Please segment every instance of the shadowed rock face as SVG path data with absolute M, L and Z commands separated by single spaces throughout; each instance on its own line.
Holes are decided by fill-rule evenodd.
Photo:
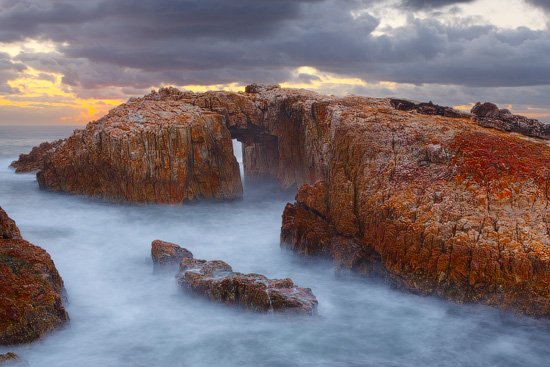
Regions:
M 508 109 L 499 109 L 495 104 L 486 102 L 482 103 L 478 102 L 471 110 L 471 113 L 475 115 L 474 119 L 481 126 L 489 128 L 493 128 L 501 131 L 514 132 L 529 136 L 545 139 L 550 139 L 550 125 L 541 124 L 537 119 L 530 119 L 524 116 L 512 114 Z
M 42 248 L 35 246 L 20 238 L 19 231 L 12 221 L 0 207 L 0 228 L 10 228 L 11 236 L 4 230 L 4 236 L 0 237 L 0 344 L 28 343 L 61 326 L 69 320 L 68 316 L 62 304 L 65 292 L 62 281 L 49 255 Z
M 291 279 L 277 280 L 269 279 L 262 275 L 256 274 L 245 274 L 234 272 L 228 264 L 222 261 L 209 261 L 187 258 L 183 258 L 180 267 L 180 272 L 177 276 L 177 280 L 182 289 L 190 291 L 195 295 L 229 305 L 243 308 L 253 311 L 265 313 L 270 312 L 290 314 L 317 315 L 317 300 L 309 288 L 295 287 Z

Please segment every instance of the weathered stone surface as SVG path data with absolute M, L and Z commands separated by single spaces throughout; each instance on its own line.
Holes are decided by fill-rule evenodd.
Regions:
M 220 115 L 204 111 L 178 99 L 187 96 L 177 90 L 162 89 L 142 98 L 137 98 L 110 111 L 108 115 L 87 125 L 86 129 L 76 131 L 52 154 L 46 156 L 43 170 L 36 175 L 40 186 L 51 190 L 82 194 L 115 202 L 162 203 L 180 203 L 201 198 L 212 199 L 234 199 L 242 196 L 242 187 L 238 163 L 233 154 L 231 136 L 224 126 Z
M 7 366 L 18 367 L 28 367 L 29 365 L 27 361 L 21 358 L 16 354 L 11 352 L 9 352 L 5 354 L 0 354 L 0 366 L 4 366 L 9 367 Z
M 0 344 L 13 344 L 30 342 L 63 325 L 69 318 L 62 303 L 65 293 L 63 282 L 56 269 L 52 260 L 45 250 L 13 235 L 11 238 L 0 237 Z M 0 217 L 0 228 L 4 227 L 5 218 Z M 11 226 L 12 220 L 8 218 Z M 4 212 L 0 208 L 0 213 Z
M 334 258 L 337 264 L 368 274 L 376 273 L 402 289 L 426 295 L 435 295 L 459 302 L 480 302 L 534 316 L 550 317 L 550 252 L 548 192 L 550 185 L 550 150 L 547 145 L 528 138 L 510 135 L 476 126 L 468 119 L 421 116 L 386 110 L 382 104 L 370 110 L 363 108 L 363 117 L 353 110 L 342 111 L 339 126 L 334 129 L 332 162 L 327 179 L 328 199 L 324 190 L 306 186 L 299 191 L 312 193 L 316 198 L 299 195 L 295 204 L 287 206 L 284 213 L 281 237 L 283 246 L 288 246 L 306 255 L 322 255 Z M 324 200 L 328 203 L 328 215 L 320 213 L 310 204 Z
M 473 110 L 484 116 L 456 113 L 439 106 L 353 96 L 342 98 L 276 87 L 251 86 L 246 93 L 216 92 L 190 93 L 167 88 L 112 110 L 108 116 L 89 125 L 85 132 L 76 133 L 46 159 L 44 171 L 38 174 L 39 182 L 46 187 L 119 200 L 146 202 L 181 202 L 191 196 L 215 197 L 214 192 L 226 192 L 207 174 L 189 173 L 189 181 L 200 177 L 210 195 L 201 194 L 189 184 L 163 186 L 157 179 L 167 177 L 166 167 L 174 154 L 162 155 L 163 149 L 145 152 L 133 137 L 146 126 L 172 126 L 170 121 L 180 119 L 191 125 L 198 121 L 216 121 L 221 135 L 243 142 L 245 177 L 250 182 L 275 181 L 285 188 L 310 184 L 298 191 L 297 204 L 286 207 L 281 239 L 302 254 L 334 257 L 340 266 L 366 273 L 378 273 L 401 288 L 423 294 L 432 294 L 460 302 L 481 302 L 535 316 L 550 316 L 550 242 L 548 192 L 550 177 L 550 148 L 542 141 L 482 127 L 487 126 L 537 137 L 546 137 L 546 126 L 501 110 L 488 106 Z M 140 185 L 140 164 L 126 164 L 132 156 L 156 158 L 146 166 L 155 185 Z M 214 154 L 198 155 L 196 161 L 218 164 L 230 149 Z M 151 129 L 147 147 L 166 140 L 164 132 Z M 177 177 L 180 167 L 173 170 L 171 177 Z M 419 113 L 405 111 L 412 105 Z M 190 144 L 180 152 L 185 157 Z M 62 187 L 61 182 L 72 182 Z
M 530 119 L 524 116 L 512 114 L 508 109 L 499 109 L 495 104 L 486 102 L 482 104 L 479 102 L 471 109 L 471 113 L 475 115 L 474 120 L 481 126 L 496 129 L 500 131 L 513 132 L 519 133 L 528 136 L 546 139 L 550 139 L 550 126 L 542 123 L 535 119 Z
M 182 289 L 190 291 L 197 296 L 209 299 L 229 305 L 243 308 L 253 311 L 265 313 L 270 312 L 293 314 L 315 315 L 317 311 L 317 300 L 309 288 L 301 288 L 294 285 L 291 279 L 277 280 L 269 279 L 262 275 L 256 274 L 245 274 L 234 272 L 228 264 L 222 261 L 212 261 L 184 258 L 180 266 L 180 272 L 177 276 L 178 283 Z
M 21 154 L 18 160 L 11 163 L 10 166 L 15 168 L 17 173 L 33 172 L 37 172 L 43 169 L 43 163 L 45 160 L 47 155 L 54 153 L 57 148 L 65 141 L 63 140 L 59 140 L 52 142 L 46 142 L 42 143 L 38 146 L 33 148 L 29 154 Z
M 193 254 L 189 251 L 187 249 L 183 248 L 176 244 L 159 240 L 152 241 L 152 246 L 151 253 L 154 266 L 163 266 L 180 265 L 182 258 L 193 258 Z
M 0 206 L 0 240 L 5 239 L 22 239 L 19 229 L 16 224 L 15 221 L 10 218 L 4 210 Z

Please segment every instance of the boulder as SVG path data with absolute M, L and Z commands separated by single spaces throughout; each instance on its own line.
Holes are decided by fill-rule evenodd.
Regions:
M 47 333 L 62 326 L 70 320 L 63 304 L 63 300 L 66 300 L 63 282 L 57 271 L 53 262 L 45 250 L 20 238 L 19 231 L 12 220 L 11 220 L 0 207 L 0 228 L 11 228 L 11 238 L 7 238 L 4 230 L 4 236 L 0 237 L 0 344 L 5 345 L 31 342 L 43 336 Z
M 481 126 L 488 128 L 492 128 L 500 131 L 509 132 L 515 132 L 524 135 L 544 139 L 550 139 L 550 125 L 544 124 L 535 119 L 531 119 L 524 116 L 512 114 L 508 109 L 499 109 L 495 104 L 486 102 L 482 103 L 478 102 L 471 110 L 471 113 L 475 115 L 474 120 Z
M 294 285 L 291 279 L 278 280 L 270 279 L 258 274 L 244 274 L 232 271 L 232 267 L 222 261 L 210 261 L 187 258 L 183 258 L 180 267 L 180 272 L 177 276 L 177 282 L 183 290 L 189 291 L 197 296 L 232 306 L 238 307 L 257 312 L 266 313 L 270 312 L 303 315 L 317 315 L 317 300 L 309 288 L 301 288 Z
M 189 251 L 187 249 L 183 248 L 176 244 L 159 240 L 154 240 L 152 244 L 151 254 L 154 266 L 156 267 L 169 266 L 176 266 L 180 264 L 183 258 L 193 258 L 193 254 Z

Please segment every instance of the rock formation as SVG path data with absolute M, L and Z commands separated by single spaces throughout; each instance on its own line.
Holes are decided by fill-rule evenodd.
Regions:
M 189 251 L 187 249 L 183 248 L 176 244 L 159 240 L 152 241 L 152 247 L 151 252 L 153 263 L 156 268 L 166 266 L 176 266 L 180 264 L 183 258 L 193 258 L 193 254 Z
M 476 126 L 468 119 L 433 116 L 416 116 L 403 112 L 391 111 L 381 106 L 375 112 L 360 119 L 344 115 L 334 134 L 331 166 L 326 181 L 300 188 L 295 203 L 284 208 L 281 243 L 302 253 L 333 257 L 338 265 L 368 274 L 377 274 L 402 289 L 426 295 L 435 295 L 458 302 L 479 302 L 534 316 L 550 317 L 550 232 L 549 228 L 550 150 L 545 143 Z
M 528 136 L 546 139 L 550 139 L 550 125 L 541 124 L 537 119 L 530 119 L 524 116 L 512 114 L 508 109 L 499 109 L 495 104 L 486 102 L 482 104 L 479 102 L 471 109 L 471 113 L 475 115 L 474 120 L 481 126 L 508 132 L 516 132 Z
M 272 312 L 289 314 L 316 315 L 318 301 L 309 288 L 296 287 L 290 278 L 279 280 L 269 279 L 262 275 L 256 274 L 245 274 L 234 272 L 228 264 L 222 261 L 210 261 L 188 258 L 183 258 L 180 267 L 180 272 L 177 276 L 178 283 L 182 289 L 190 291 L 195 295 L 229 305 L 243 308 L 253 311 L 265 313 Z
M 187 96 L 176 91 L 172 96 L 167 89 L 144 97 L 135 99 L 110 111 L 108 115 L 87 125 L 85 130 L 76 130 L 72 136 L 62 142 L 53 153 L 45 156 L 42 170 L 36 175 L 40 186 L 51 190 L 82 194 L 115 202 L 160 203 L 179 203 L 200 198 L 213 199 L 233 199 L 241 197 L 242 191 L 239 167 L 233 153 L 230 133 L 222 124 L 222 116 L 171 98 L 177 96 L 183 98 Z
M 0 208 L 0 228 L 2 232 L 0 239 L 0 344 L 4 345 L 30 342 L 43 336 L 48 332 L 60 327 L 70 319 L 62 303 L 65 293 L 63 282 L 56 269 L 52 260 L 45 250 L 22 239 L 14 221 Z
M 413 292 L 436 295 L 459 302 L 480 302 L 535 316 L 550 317 L 550 211 L 548 207 L 550 179 L 550 149 L 545 142 L 530 137 L 547 138 L 547 127 L 486 104 L 475 107 L 469 115 L 431 104 L 419 104 L 404 100 L 324 96 L 306 91 L 251 85 L 242 93 L 220 92 L 195 93 L 164 89 L 115 108 L 104 118 L 89 124 L 84 131 L 77 132 L 47 156 L 37 179 L 43 187 L 81 193 L 116 201 L 159 202 L 179 203 L 195 197 L 228 198 L 239 196 L 241 187 L 228 139 L 235 138 L 242 142 L 245 179 L 252 182 L 274 181 L 284 188 L 306 185 L 298 190 L 297 202 L 284 210 L 281 242 L 304 254 L 332 257 L 339 266 L 370 274 L 378 274 L 399 287 Z M 201 132 L 185 139 L 174 139 L 174 129 Z M 196 151 L 203 140 L 209 144 L 205 150 Z M 527 136 L 505 133 L 515 131 Z M 401 111 L 415 109 L 418 113 Z
M 52 142 L 46 142 L 42 143 L 38 146 L 33 148 L 29 154 L 21 154 L 17 161 L 12 162 L 10 166 L 15 168 L 17 173 L 32 172 L 38 172 L 43 169 L 43 164 L 45 160 L 47 155 L 53 154 L 58 147 L 63 143 L 63 140 L 59 140 Z
M 390 103 L 395 109 L 403 111 L 409 111 L 413 110 L 421 114 L 428 115 L 438 115 L 447 117 L 462 118 L 466 118 L 470 117 L 469 115 L 459 111 L 450 107 L 437 105 L 433 104 L 431 101 L 427 103 L 423 102 L 417 102 L 404 99 L 399 99 L 391 98 Z
M 17 354 L 11 352 L 4 354 L 0 354 L 0 366 L 4 366 L 9 367 L 7 366 L 16 367 L 29 367 L 29 365 L 27 361 L 21 358 L 17 355 Z

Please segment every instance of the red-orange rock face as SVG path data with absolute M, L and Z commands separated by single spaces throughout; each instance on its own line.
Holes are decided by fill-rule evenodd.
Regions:
M 548 205 L 550 180 L 550 149 L 545 141 L 483 127 L 479 124 L 541 137 L 547 136 L 539 125 L 499 110 L 499 117 L 505 125 L 488 125 L 461 113 L 429 104 L 421 104 L 417 110 L 428 115 L 394 109 L 387 99 L 323 96 L 308 91 L 252 86 L 247 93 L 211 92 L 197 94 L 165 89 L 112 110 L 108 116 L 89 125 L 85 131 L 76 133 L 46 159 L 38 180 L 45 187 L 121 201 L 180 203 L 194 197 L 229 198 L 240 195 L 241 187 L 229 140 L 232 136 L 243 142 L 245 178 L 251 181 L 276 181 L 284 188 L 324 182 L 299 189 L 296 204 L 285 208 L 281 240 L 302 254 L 332 256 L 339 266 L 365 273 L 377 273 L 404 289 L 424 294 L 432 294 L 460 302 L 481 302 L 535 316 L 550 316 L 550 210 Z M 201 150 L 195 146 L 203 139 L 208 148 Z M 210 138 L 215 130 L 221 138 Z
M 45 250 L 17 237 L 7 238 L 0 238 L 0 344 L 6 344 L 27 343 L 39 338 L 48 332 L 60 327 L 69 319 L 62 303 L 64 291 L 63 282 L 56 269 L 52 260 Z M 2 221 L 3 211 L 0 207 L 0 225 Z
M 12 162 L 10 166 L 15 168 L 17 173 L 30 172 L 37 172 L 43 169 L 43 164 L 47 155 L 54 153 L 57 148 L 62 144 L 63 140 L 58 140 L 53 142 L 46 142 L 42 143 L 38 146 L 33 148 L 29 154 L 21 154 L 17 161 Z
M 534 316 L 550 317 L 550 232 L 549 228 L 550 150 L 545 142 L 477 127 L 468 119 L 422 116 L 388 109 L 382 104 L 368 106 L 359 101 L 356 111 L 349 109 L 334 133 L 333 159 L 328 176 L 326 193 L 316 186 L 301 187 L 296 203 L 285 208 L 281 238 L 283 246 L 289 246 L 305 254 L 312 251 L 333 257 L 339 265 L 346 248 L 353 257 L 346 266 L 363 273 L 377 273 L 399 287 L 426 295 L 432 294 L 459 302 L 480 302 Z M 328 215 L 319 212 L 317 208 L 322 200 L 328 201 Z M 335 242 L 343 237 L 349 244 L 335 250 Z
M 190 291 L 197 296 L 209 299 L 229 305 L 263 313 L 272 312 L 290 314 L 313 315 L 317 313 L 317 300 L 309 288 L 296 287 L 289 278 L 283 280 L 269 279 L 262 275 L 256 274 L 245 274 L 234 272 L 228 264 L 222 261 L 209 261 L 187 258 L 183 258 L 177 280 L 182 289 Z
M 116 202 L 159 203 L 179 203 L 200 198 L 213 199 L 234 199 L 242 196 L 242 187 L 238 164 L 233 154 L 231 136 L 224 126 L 220 115 L 209 113 L 183 102 L 171 100 L 170 96 L 155 93 L 143 98 L 135 99 L 110 111 L 105 118 L 89 123 L 85 130 L 78 130 L 59 147 L 55 153 L 46 157 L 43 170 L 37 174 L 38 183 L 45 188 L 86 195 Z
M 151 254 L 154 266 L 157 267 L 179 265 L 183 258 L 193 258 L 193 254 L 189 251 L 187 249 L 183 248 L 176 244 L 164 241 L 158 240 L 154 240 L 152 243 Z
M 5 239 L 22 239 L 20 232 L 14 220 L 11 219 L 4 210 L 0 206 L 0 240 Z

